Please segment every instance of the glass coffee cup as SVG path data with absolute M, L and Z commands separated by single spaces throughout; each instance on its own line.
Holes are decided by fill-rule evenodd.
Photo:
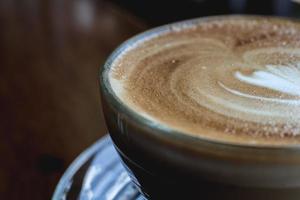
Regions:
M 122 44 L 108 59 L 100 73 L 101 94 L 103 110 L 110 135 L 127 171 L 131 177 L 133 182 L 147 199 L 275 199 L 300 199 L 300 146 L 294 143 L 289 145 L 262 145 L 237 143 L 187 134 L 180 130 L 158 123 L 142 115 L 119 98 L 112 86 L 109 77 L 113 64 L 123 53 L 152 38 L 170 31 L 178 31 L 178 27 L 192 27 L 212 20 L 217 21 L 225 16 L 220 16 L 196 19 L 180 22 L 156 28 L 138 35 Z

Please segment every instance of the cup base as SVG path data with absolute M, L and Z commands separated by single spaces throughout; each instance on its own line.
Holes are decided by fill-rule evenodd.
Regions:
M 176 175 L 176 181 L 172 177 L 156 176 L 147 171 L 130 159 L 117 149 L 118 152 L 122 159 L 122 162 L 133 182 L 143 195 L 145 199 L 171 199 L 176 200 L 200 198 L 214 200 L 253 200 L 264 200 L 268 199 L 277 200 L 299 200 L 300 196 L 300 188 L 263 188 L 243 187 L 228 185 L 221 183 L 214 183 L 204 180 L 200 182 L 198 178 L 196 182 L 192 177 L 180 177 L 181 172 L 171 172 Z

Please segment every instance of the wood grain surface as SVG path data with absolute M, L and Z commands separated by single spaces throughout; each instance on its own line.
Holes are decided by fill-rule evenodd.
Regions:
M 0 96 L 0 108 L 1 112 L 0 129 L 0 199 L 50 199 L 55 186 L 65 169 L 78 154 L 107 132 L 102 115 L 98 83 L 98 71 L 108 55 L 116 46 L 129 37 L 145 29 L 145 24 L 112 3 L 101 0 L 75 0 L 71 1 L 55 0 L 2 0 L 0 4 Z

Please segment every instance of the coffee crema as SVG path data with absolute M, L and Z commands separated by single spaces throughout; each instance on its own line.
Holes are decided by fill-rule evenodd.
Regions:
M 196 20 L 191 22 L 184 22 L 171 25 L 163 31 L 141 39 L 121 53 L 113 63 L 108 77 L 113 90 L 120 100 L 141 115 L 151 120 L 155 123 L 164 125 L 186 134 L 217 141 L 242 144 L 261 145 L 277 145 L 300 144 L 300 23 L 287 19 L 244 16 L 224 16 Z

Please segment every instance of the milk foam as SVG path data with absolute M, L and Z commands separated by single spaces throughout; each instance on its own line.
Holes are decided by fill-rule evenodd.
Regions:
M 271 145 L 296 144 L 300 143 L 300 94 L 300 27 L 298 23 L 276 18 L 248 17 L 222 17 L 196 23 L 192 26 L 176 25 L 160 35 L 143 42 L 119 56 L 113 64 L 110 74 L 110 83 L 116 95 L 124 102 L 143 116 L 151 120 L 195 136 L 236 143 L 264 145 Z
M 300 67 L 299 69 L 300 64 L 296 64 L 294 67 L 293 65 L 287 66 L 280 65 L 278 66 L 272 65 L 268 65 L 266 66 L 266 70 L 260 71 L 255 71 L 251 76 L 243 75 L 242 73 L 238 72 L 235 73 L 235 77 L 241 81 L 253 85 L 266 88 L 293 95 L 300 96 Z

